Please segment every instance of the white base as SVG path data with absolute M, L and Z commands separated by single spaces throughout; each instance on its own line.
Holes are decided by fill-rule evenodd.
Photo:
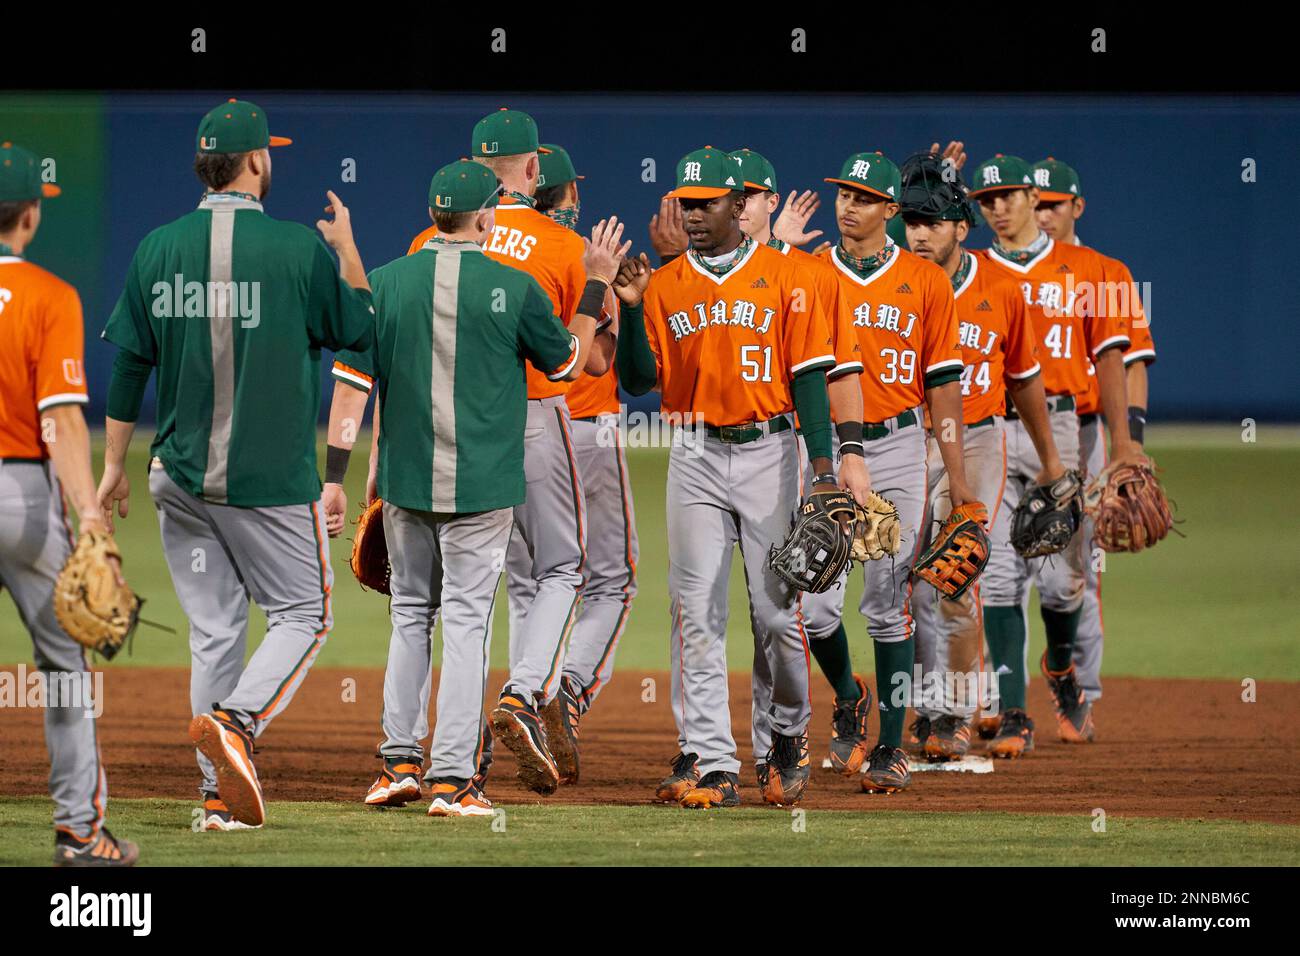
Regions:
M 934 762 L 908 755 L 909 769 L 913 773 L 933 771 L 962 772 L 985 774 L 994 772 L 994 765 L 992 757 L 979 755 L 969 755 L 954 761 Z M 822 769 L 833 769 L 830 759 L 823 758 Z M 865 761 L 859 772 L 865 774 L 867 767 Z

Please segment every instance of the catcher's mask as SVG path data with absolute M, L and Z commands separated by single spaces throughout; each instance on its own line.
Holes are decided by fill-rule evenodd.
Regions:
M 967 188 L 955 166 L 946 163 L 938 156 L 927 153 L 919 153 L 910 157 L 903 165 L 901 172 L 900 214 L 906 219 L 950 221 L 964 221 L 972 225 L 977 223 L 967 195 Z

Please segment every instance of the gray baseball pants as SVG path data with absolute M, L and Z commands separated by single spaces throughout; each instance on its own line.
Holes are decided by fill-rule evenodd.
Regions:
M 944 599 L 929 583 L 917 577 L 913 593 L 917 663 L 922 667 L 922 688 L 914 688 L 914 703 L 920 715 L 935 718 L 945 713 L 970 718 L 981 700 L 988 704 L 991 696 L 991 672 L 985 667 L 983 626 L 978 581 L 956 601 Z M 1006 469 L 1006 444 L 1003 418 L 995 417 L 978 427 L 963 426 L 963 457 L 968 486 L 989 511 L 991 526 L 1001 510 Z M 937 441 L 932 435 L 927 442 L 931 510 L 924 524 L 922 548 L 927 548 L 951 509 L 947 475 Z M 937 688 L 942 696 L 934 696 Z
M 157 509 L 165 556 L 179 602 L 190 623 L 192 713 L 197 715 L 218 708 L 228 711 L 256 737 L 287 707 L 314 662 L 333 624 L 330 598 L 333 584 L 324 514 L 318 502 L 266 507 L 242 507 L 209 503 L 182 490 L 156 458 L 150 468 L 149 485 Z M 267 617 L 267 630 L 262 642 L 245 667 L 249 600 L 256 601 Z M 210 761 L 199 752 L 198 761 L 203 777 L 201 791 L 217 792 L 215 773 Z
M 514 508 L 515 531 L 505 555 L 510 624 L 508 688 L 543 706 L 557 695 L 566 648 L 577 617 L 586 569 L 587 519 L 583 485 L 576 455 L 571 420 L 563 396 L 528 401 L 524 443 L 526 501 Z
M 44 730 L 50 761 L 49 790 L 55 804 L 54 825 L 84 839 L 95 835 L 103 823 L 107 794 L 106 775 L 100 758 L 94 710 L 104 702 L 91 700 L 91 675 L 82 646 L 59 627 L 51 604 L 55 582 L 72 549 L 71 531 L 66 522 L 61 489 L 50 462 L 0 461 L 0 584 L 11 593 L 20 617 L 32 638 L 35 662 L 46 683 Z
M 749 443 L 726 443 L 714 438 L 678 429 L 670 455 L 667 494 L 671 639 L 670 648 L 672 705 L 682 751 L 697 753 L 699 773 L 740 771 L 731 727 L 725 642 L 729 612 L 728 587 L 733 550 L 739 544 L 748 588 L 751 624 L 764 651 L 771 677 L 770 703 L 765 710 L 773 730 L 789 737 L 805 732 L 811 713 L 808 694 L 809 660 L 801 609 L 801 592 L 788 587 L 766 567 L 770 546 L 784 540 L 800 498 L 802 460 L 794 429 L 770 434 Z
M 379 751 L 386 757 L 409 757 L 422 762 L 421 742 L 428 733 L 432 633 L 438 616 L 442 618 L 443 649 L 433 737 L 425 779 L 472 779 L 478 768 L 484 739 L 485 707 L 494 603 L 514 520 L 512 508 L 460 515 L 408 510 L 386 502 L 383 507 L 384 529 L 392 566 L 392 629 L 384 686 L 383 730 L 386 738 Z

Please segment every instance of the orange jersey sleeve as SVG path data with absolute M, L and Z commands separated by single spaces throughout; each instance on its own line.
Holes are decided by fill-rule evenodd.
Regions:
M 616 371 L 611 360 L 610 368 L 603 376 L 593 376 L 583 373 L 571 386 L 565 397 L 572 418 L 591 418 L 601 414 L 618 413 L 620 406 Z M 618 299 L 611 288 L 606 293 L 604 311 L 612 323 L 611 327 L 617 335 L 618 323 Z
M 834 379 L 846 374 L 860 374 L 863 369 L 861 346 L 853 332 L 852 317 L 848 310 L 844 308 L 839 289 L 839 281 L 834 269 L 826 260 L 814 256 L 795 247 L 785 244 L 786 253 L 792 261 L 808 270 L 831 332 L 832 347 L 836 362 L 834 367 L 828 371 L 828 378 Z
M 687 253 L 654 273 L 644 299 L 648 338 L 659 369 L 663 413 L 721 426 L 763 421 L 793 410 L 791 383 L 795 375 L 807 370 L 832 368 L 835 363 L 830 331 L 822 307 L 804 272 L 775 249 L 756 244 L 723 276 L 712 275 Z
M 49 456 L 41 435 L 39 416 L 45 410 L 64 404 L 85 404 L 88 400 L 84 368 L 84 325 L 80 298 L 72 286 L 39 267 L 16 257 L 0 257 L 0 457 L 42 459 Z
M 1104 300 L 1106 311 L 1121 317 L 1126 321 L 1130 343 L 1124 359 L 1126 365 L 1136 361 L 1155 362 L 1156 354 L 1148 317 L 1145 312 L 1140 289 L 1126 264 L 1115 258 L 1102 256 L 1108 278 L 1106 296 Z

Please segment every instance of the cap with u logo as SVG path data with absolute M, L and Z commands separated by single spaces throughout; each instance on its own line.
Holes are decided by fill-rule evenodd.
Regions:
M 1030 165 L 1021 157 L 996 154 L 993 158 L 986 160 L 974 169 L 971 180 L 972 186 L 969 196 L 973 197 L 996 191 L 1034 188 L 1034 183 Z
M 1040 199 L 1049 202 L 1060 202 L 1082 196 L 1080 181 L 1077 173 L 1070 165 L 1050 157 L 1033 164 L 1032 173 L 1034 184 L 1039 190 Z
M 901 195 L 901 175 L 897 166 L 879 151 L 855 153 L 844 161 L 838 178 L 826 177 L 825 181 L 857 189 L 896 203 Z
M 745 187 L 762 191 L 778 192 L 774 167 L 764 156 L 748 148 L 742 148 L 732 151 L 729 155 L 741 164 Z
M 562 185 L 575 180 L 586 178 L 577 174 L 567 151 L 556 144 L 541 144 L 539 148 L 539 175 L 537 188 L 547 188 Z
M 710 146 L 686 154 L 677 164 L 676 187 L 666 195 L 670 198 L 705 199 L 718 198 L 734 191 L 744 191 L 744 175 L 740 163 L 726 152 Z
M 292 140 L 284 137 L 270 136 L 265 112 L 255 104 L 233 98 L 209 111 L 200 122 L 196 137 L 196 152 L 214 154 L 244 153 L 265 148 L 290 145 Z
M 41 165 L 34 153 L 7 141 L 0 144 L 0 202 L 15 202 L 57 197 L 61 191 L 57 185 L 41 181 Z
M 497 178 L 493 172 L 480 163 L 462 159 L 440 168 L 432 178 L 429 191 L 429 206 L 436 211 L 449 212 L 476 212 L 497 205 L 500 189 Z
M 534 152 L 544 153 L 550 150 L 540 146 L 537 124 L 529 114 L 503 107 L 476 122 L 472 136 L 472 155 L 486 157 L 518 155 Z

